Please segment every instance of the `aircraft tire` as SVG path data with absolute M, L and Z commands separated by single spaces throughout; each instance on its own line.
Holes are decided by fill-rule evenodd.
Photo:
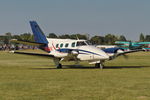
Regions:
M 62 65 L 60 63 L 57 67 L 57 69 L 61 69 L 62 67 Z
M 97 68 L 103 69 L 103 64 L 99 63 L 96 63 L 95 66 Z
M 96 63 L 95 66 L 96 68 L 100 68 L 100 63 Z

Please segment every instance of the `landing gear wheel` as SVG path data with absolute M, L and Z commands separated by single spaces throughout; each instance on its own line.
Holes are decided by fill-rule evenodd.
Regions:
M 62 65 L 60 64 L 58 64 L 57 68 L 60 69 L 62 68 Z
M 95 66 L 97 68 L 103 69 L 103 64 L 99 63 L 96 63 Z
M 100 63 L 100 69 L 103 69 L 103 64 Z
M 96 63 L 95 66 L 96 68 L 100 68 L 100 63 Z

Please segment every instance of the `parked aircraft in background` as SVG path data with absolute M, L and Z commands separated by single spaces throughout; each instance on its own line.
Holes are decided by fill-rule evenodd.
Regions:
M 150 42 L 138 42 L 124 41 L 116 41 L 115 44 L 124 49 L 134 50 L 135 49 L 141 49 L 150 50 Z
M 113 48 L 117 48 L 119 46 L 115 45 L 98 45 L 95 47 L 102 49 Z
M 40 28 L 38 24 L 34 21 L 30 21 L 30 23 L 34 37 L 35 42 L 31 42 L 12 40 L 12 42 L 13 42 L 25 44 L 31 45 L 35 45 L 39 47 L 41 49 L 47 52 L 47 54 L 31 53 L 15 51 L 13 51 L 13 53 L 20 54 L 31 55 L 38 56 L 42 56 L 47 57 L 53 59 L 54 62 L 57 68 L 62 68 L 61 61 L 73 61 L 77 62 L 82 61 L 88 61 L 90 65 L 91 64 L 95 64 L 95 67 L 98 67 L 103 68 L 103 63 L 106 61 L 111 60 L 121 55 L 123 55 L 127 53 L 142 51 L 144 51 L 145 50 L 141 49 L 125 51 L 123 49 L 119 48 L 109 48 L 102 50 L 94 46 L 87 44 L 89 43 L 85 40 L 82 40 L 62 39 L 46 38 L 46 37 L 43 32 Z

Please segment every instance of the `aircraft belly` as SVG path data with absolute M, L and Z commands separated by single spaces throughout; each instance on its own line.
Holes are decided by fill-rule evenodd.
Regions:
M 86 61 L 91 60 L 93 59 L 93 54 L 79 54 L 77 57 L 78 59 L 83 60 L 88 60 Z

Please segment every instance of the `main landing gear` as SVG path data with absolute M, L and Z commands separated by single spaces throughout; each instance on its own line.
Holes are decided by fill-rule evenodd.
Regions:
M 101 63 L 96 63 L 95 66 L 97 68 L 103 69 L 104 65 Z
M 62 64 L 60 63 L 60 59 L 54 58 L 53 60 L 55 64 L 57 69 L 61 69 L 62 68 Z

